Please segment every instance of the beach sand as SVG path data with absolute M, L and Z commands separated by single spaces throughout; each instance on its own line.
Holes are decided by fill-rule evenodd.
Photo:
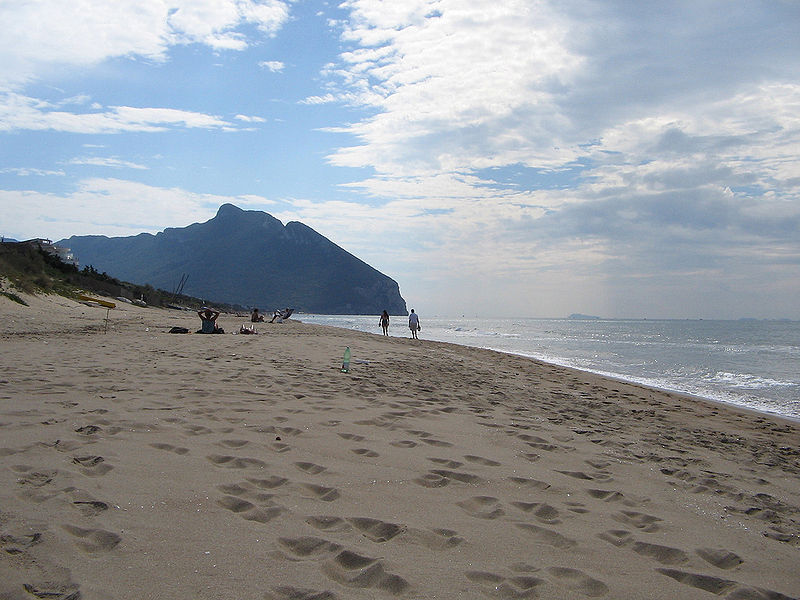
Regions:
M 0 599 L 304 599 L 441 598 L 776 599 L 800 596 L 800 428 L 788 421 L 495 352 L 398 337 L 374 335 L 300 323 L 258 324 L 259 336 L 232 335 L 246 319 L 229 315 L 219 317 L 228 335 L 168 335 L 170 326 L 200 327 L 195 313 L 121 305 L 109 311 L 55 296 L 27 297 L 28 308 L 0 296 Z M 351 372 L 339 372 L 345 346 L 352 348 Z

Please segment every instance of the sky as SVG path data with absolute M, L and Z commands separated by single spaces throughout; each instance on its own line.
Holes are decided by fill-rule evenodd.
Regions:
M 0 0 L 0 235 L 17 239 L 95 234 L 125 236 L 207 221 L 227 201 L 246 210 L 264 210 L 284 222 L 302 222 L 397 281 L 405 301 L 422 315 L 552 317 L 581 313 L 613 318 L 800 318 L 800 2 L 796 0 L 675 0 L 671 2 L 551 0 Z

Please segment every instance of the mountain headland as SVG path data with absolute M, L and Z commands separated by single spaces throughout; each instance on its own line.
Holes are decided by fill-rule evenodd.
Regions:
M 331 314 L 378 314 L 385 309 L 396 315 L 407 315 L 406 304 L 395 281 L 346 251 L 309 227 L 299 222 L 285 224 L 263 211 L 246 211 L 228 203 L 220 207 L 215 217 L 204 223 L 196 223 L 183 228 L 168 228 L 154 235 L 146 233 L 128 237 L 74 236 L 57 243 L 69 247 L 81 265 L 90 265 L 115 277 L 168 290 L 175 290 L 184 280 L 183 293 L 268 310 L 289 306 L 300 311 Z

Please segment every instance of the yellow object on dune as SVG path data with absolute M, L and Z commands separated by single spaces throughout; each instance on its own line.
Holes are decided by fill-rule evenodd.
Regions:
M 84 301 L 94 302 L 108 308 L 116 308 L 116 303 L 108 301 L 99 299 L 85 295 L 80 295 L 79 298 Z

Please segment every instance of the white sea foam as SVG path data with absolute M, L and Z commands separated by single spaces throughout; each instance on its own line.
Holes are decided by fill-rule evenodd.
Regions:
M 742 373 L 718 372 L 708 381 L 723 383 L 739 388 L 759 389 L 772 387 L 776 386 L 781 387 L 794 385 L 789 381 L 782 381 L 750 374 Z

